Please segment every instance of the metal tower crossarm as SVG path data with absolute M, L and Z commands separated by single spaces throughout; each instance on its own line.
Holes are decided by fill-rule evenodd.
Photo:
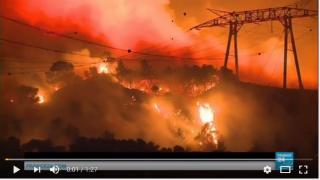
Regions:
M 318 11 L 298 8 L 286 7 L 280 7 L 276 8 L 272 8 L 252 10 L 245 11 L 229 12 L 211 9 L 207 9 L 216 15 L 218 15 L 218 17 L 190 28 L 190 30 L 196 29 L 197 30 L 201 30 L 202 28 L 215 27 L 220 27 L 229 26 L 229 34 L 228 38 L 224 64 L 224 68 L 227 68 L 232 37 L 234 42 L 234 55 L 236 76 L 239 78 L 238 48 L 237 42 L 238 32 L 243 25 L 246 24 L 253 23 L 258 24 L 262 22 L 273 21 L 279 21 L 283 25 L 284 29 L 285 36 L 284 43 L 284 59 L 283 82 L 283 88 L 287 88 L 287 66 L 288 38 L 289 34 L 291 38 L 291 46 L 293 50 L 294 58 L 295 65 L 300 89 L 304 89 L 302 81 L 295 42 L 293 31 L 292 19 L 295 18 L 318 16 Z M 219 14 L 223 13 L 223 15 Z
M 259 23 L 260 22 L 281 20 L 286 17 L 295 18 L 308 17 L 313 16 L 317 16 L 319 11 L 304 9 L 288 7 L 279 7 L 277 8 L 258 9 L 256 10 L 242 11 L 225 13 L 225 14 L 213 19 L 206 22 L 200 24 L 189 29 L 191 30 L 195 29 L 199 30 L 203 28 L 211 27 L 216 26 L 227 26 L 232 22 L 237 22 L 237 24 Z

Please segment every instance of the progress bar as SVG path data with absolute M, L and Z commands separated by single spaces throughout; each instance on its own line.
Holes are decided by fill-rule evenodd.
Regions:
M 90 159 L 84 158 L 35 158 L 5 158 L 5 161 L 275 161 L 279 159 L 271 158 L 259 158 L 261 159 L 253 158 L 238 158 L 234 159 L 226 158 L 213 158 L 215 159 L 209 158 L 175 158 L 125 158 L 88 158 Z M 286 158 L 285 160 L 304 161 L 311 161 L 314 159 L 310 158 L 300 158 L 290 159 Z
M 28 170 L 33 171 L 35 167 L 44 170 L 50 170 L 50 168 L 54 166 L 58 166 L 62 170 L 66 170 L 69 168 L 75 167 L 81 169 L 90 167 L 94 167 L 100 170 L 134 170 L 136 171 L 143 170 L 198 170 L 196 171 L 203 170 L 257 170 L 261 171 L 266 165 L 270 166 L 273 169 L 275 169 L 275 161 L 198 161 L 194 160 L 190 161 L 162 161 L 152 160 L 144 161 L 136 160 L 124 161 L 126 160 L 116 161 L 109 160 L 107 161 L 24 161 L 24 170 Z

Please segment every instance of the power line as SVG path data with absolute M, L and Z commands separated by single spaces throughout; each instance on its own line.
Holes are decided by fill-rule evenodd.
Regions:
M 4 64 L 12 63 L 16 65 L 21 63 L 21 64 L 30 66 L 33 65 L 34 67 L 35 63 L 37 63 L 41 62 L 42 63 L 46 63 L 47 65 L 43 64 L 38 64 L 42 67 L 47 67 L 51 66 L 52 62 L 53 63 L 56 61 L 46 62 L 42 61 L 38 59 L 35 59 L 22 57 L 16 58 L 18 57 L 0 57 L 0 59 L 5 60 L 10 59 L 14 59 L 3 63 L 6 63 Z M 119 60 L 126 60 L 125 63 L 136 63 L 137 59 L 138 60 L 140 59 L 128 58 L 122 59 L 122 58 Z M 63 61 L 70 62 L 75 66 L 81 66 L 86 65 L 86 63 L 80 62 L 76 63 L 70 60 L 61 60 Z M 167 63 L 167 61 L 173 61 L 171 60 L 151 60 L 147 62 L 154 63 Z M 180 63 L 186 63 L 189 62 L 185 60 L 182 62 L 178 61 L 180 60 L 176 60 L 173 62 Z M 206 60 L 199 60 L 195 62 L 193 61 L 188 61 L 192 63 L 200 62 L 204 61 L 207 62 Z M 89 65 L 93 63 L 99 64 L 104 62 L 102 61 L 98 61 L 100 62 L 95 62 L 89 63 Z M 20 59 L 29 60 L 27 61 L 12 61 L 15 60 L 22 60 Z
M 60 50 L 54 49 L 49 48 L 32 44 L 19 41 L 12 40 L 3 38 L 0 38 L 0 41 L 4 41 L 5 42 L 22 46 L 33 48 L 40 49 L 45 51 L 49 51 L 55 53 L 69 54 L 74 55 L 88 57 L 93 58 L 89 55 L 87 55 L 73 52 Z M 140 58 L 121 58 L 119 59 L 126 60 L 139 60 Z M 161 61 L 177 61 L 178 60 L 170 59 L 162 59 Z M 214 58 L 216 59 L 211 59 L 214 60 L 223 60 L 223 58 Z M 159 61 L 161 60 L 151 60 L 154 62 L 161 62 Z M 186 59 L 183 61 L 190 60 L 194 60 L 192 59 Z M 204 59 L 202 60 L 206 60 L 208 59 Z
M 42 59 L 38 59 L 21 57 L 12 57 L 4 56 L 0 56 L 0 62 L 8 63 L 21 64 L 27 64 L 34 65 L 36 63 L 40 65 L 40 64 L 42 65 L 54 63 L 56 61 L 50 60 L 50 61 Z M 75 62 L 71 60 L 64 60 L 63 58 L 63 61 L 70 62 L 75 65 L 76 64 L 83 64 L 83 62 Z M 23 61 L 20 60 L 24 59 L 23 60 Z
M 80 56 L 89 57 L 91 56 L 83 54 L 73 52 L 65 51 L 61 50 L 53 49 L 48 48 L 36 45 L 23 42 L 11 40 L 10 39 L 0 38 L 0 41 L 3 41 L 8 43 L 15 44 L 23 46 L 28 47 L 39 49 L 52 52 L 57 53 L 68 54 Z
M 50 67 L 51 66 L 46 66 L 48 67 L 43 67 L 39 68 L 41 67 L 35 68 L 37 67 L 29 68 L 27 69 L 30 71 L 10 72 L 13 70 L 7 70 L 2 75 L 6 74 L 4 75 L 22 75 L 27 74 L 40 73 L 44 73 L 49 71 Z M 74 67 L 75 69 L 88 67 L 94 65 L 100 64 L 104 62 L 91 62 L 93 63 L 83 64 L 78 64 L 74 65 Z M 153 61 L 156 62 L 162 62 L 160 61 Z M 20 68 L 14 68 L 17 69 L 22 69 Z M 137 60 L 135 59 L 130 59 L 133 60 Z M 133 62 L 135 61 L 130 61 Z M 178 62 L 177 60 L 176 62 Z
M 61 37 L 89 44 L 97 46 L 115 50 L 124 51 L 131 53 L 148 56 L 163 57 L 167 58 L 182 59 L 190 59 L 194 60 L 203 59 L 215 59 L 217 58 L 207 57 L 197 57 L 199 58 L 185 57 L 173 56 L 157 54 L 148 53 L 137 51 L 136 51 L 129 49 L 125 49 L 107 45 L 105 44 L 99 43 L 92 41 L 76 38 L 72 36 L 67 35 L 53 31 L 48 30 L 37 26 L 31 25 L 27 23 L 2 15 L 0 15 L 0 18 L 19 24 L 27 27 L 35 29 L 42 32 L 52 34 Z
M 272 47 L 271 53 L 269 55 L 264 63 L 264 64 L 260 69 L 258 74 L 257 76 L 259 80 L 264 72 L 263 71 L 263 69 L 268 67 L 271 60 L 273 56 L 274 52 L 276 49 L 276 48 L 280 43 L 280 41 L 277 41 Z M 272 73 L 274 70 L 273 68 Z M 281 35 L 280 36 L 281 38 Z M 267 83 L 268 85 L 268 82 Z
M 0 18 L 16 23 L 27 27 L 32 28 L 45 33 L 51 34 L 62 37 L 74 40 L 80 41 L 84 43 L 93 44 L 93 45 L 105 47 L 111 49 L 125 51 L 129 51 L 123 49 L 110 46 L 103 44 L 98 43 L 86 40 L 76 38 L 71 36 L 56 32 L 52 31 L 39 27 L 23 22 L 6 16 L 0 15 Z
M 49 67 L 48 69 L 44 68 L 43 69 L 41 68 L 37 68 L 39 69 L 34 69 L 31 71 L 10 72 L 5 72 L 6 75 L 22 75 L 26 74 L 41 73 L 45 73 L 50 71 Z M 91 64 L 83 65 L 74 65 L 73 69 L 74 68 L 75 69 L 87 67 L 97 64 L 101 64 L 99 63 L 89 63 Z
M 74 68 L 85 67 L 94 65 L 101 64 L 101 62 L 94 62 L 96 63 L 82 64 L 73 65 Z M 30 67 L 27 69 L 32 70 L 48 70 L 46 71 L 50 70 L 51 66 L 43 66 L 39 67 Z M 13 68 L 6 68 L 9 69 L 22 69 L 20 66 L 19 68 L 17 67 Z
M 24 68 L 19 67 L 13 68 L 6 68 L 6 72 L 4 72 L 5 74 L 10 75 L 19 75 L 37 73 L 41 73 L 48 72 L 51 66 L 52 65 L 44 65 L 43 63 L 41 67 L 31 67 L 33 68 L 28 67 L 28 70 L 30 71 L 16 72 L 16 71 Z M 93 62 L 87 64 L 81 63 L 73 64 L 74 68 L 83 68 L 103 63 L 104 62 Z M 20 58 L 10 57 L 6 57 L 4 58 L 15 59 L 26 59 L 21 57 Z M 30 61 L 26 62 L 23 62 L 30 65 L 34 65 L 34 63 Z M 63 61 L 71 62 L 73 61 L 64 60 Z M 163 61 L 153 61 L 155 62 L 159 62 L 161 63 Z M 137 60 L 135 59 L 125 59 L 128 60 Z M 17 61 L 13 62 L 15 63 L 15 64 L 20 62 Z M 134 63 L 136 62 L 134 61 L 130 61 Z M 0 57 L 1 60 L 3 58 L 1 57 Z M 12 70 L 12 69 L 16 69 L 17 70 Z M 128 62 L 127 60 L 126 63 Z M 30 57 L 29 59 L 31 59 Z M 52 63 L 54 63 L 53 61 Z

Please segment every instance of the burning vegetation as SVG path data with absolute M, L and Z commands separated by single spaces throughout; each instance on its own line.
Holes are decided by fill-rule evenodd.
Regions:
M 96 66 L 89 67 L 82 76 L 77 74 L 74 70 L 74 65 L 66 61 L 56 61 L 45 74 L 46 81 L 45 85 L 38 88 L 27 85 L 10 84 L 11 93 L 6 94 L 7 100 L 11 105 L 7 107 L 10 113 L 5 115 L 7 119 L 24 119 L 18 124 L 23 127 L 26 122 L 37 122 L 37 127 L 33 127 L 31 131 L 10 127 L 4 131 L 6 137 L 16 136 L 26 142 L 33 138 L 50 138 L 45 129 L 55 127 L 51 130 L 55 134 L 60 134 L 55 143 L 62 145 L 71 144 L 74 135 L 68 136 L 69 132 L 65 132 L 64 126 L 74 128 L 79 135 L 90 137 L 98 137 L 105 132 L 109 132 L 119 139 L 132 139 L 141 138 L 147 141 L 151 141 L 165 148 L 171 148 L 177 145 L 189 150 L 214 151 L 218 150 L 219 141 L 214 116 L 214 110 L 208 103 L 200 104 L 197 99 L 199 95 L 215 85 L 217 78 L 217 70 L 210 66 L 205 65 L 201 66 L 182 67 L 176 72 L 172 71 L 170 67 L 165 68 L 166 76 L 160 76 L 160 72 L 154 71 L 149 63 L 143 59 L 140 64 L 140 68 L 135 70 L 127 68 L 122 61 L 111 61 L 106 60 Z M 183 84 L 172 82 L 174 77 Z M 24 109 L 20 115 L 15 112 L 20 109 Z M 38 114 L 32 114 L 35 110 Z M 195 70 L 196 73 L 189 74 Z M 59 126 L 54 124 L 58 122 Z
M 274 144 L 275 139 L 280 142 L 285 141 L 286 147 L 296 147 L 300 152 L 312 153 L 312 146 L 304 143 L 301 138 L 295 138 L 305 146 L 297 148 L 296 142 L 288 142 L 286 138 L 300 126 L 310 129 L 315 121 L 300 122 L 300 116 L 295 117 L 283 108 L 273 108 L 275 102 L 270 101 L 274 95 L 279 98 L 277 106 L 296 108 L 290 101 L 300 101 L 299 107 L 309 104 L 316 104 L 313 98 L 315 91 L 298 92 L 292 91 L 285 93 L 277 89 L 244 84 L 237 80 L 231 71 L 227 69 L 216 69 L 211 65 L 176 66 L 174 71 L 170 66 L 155 70 L 152 64 L 142 59 L 138 68 L 130 68 L 121 61 L 104 61 L 100 64 L 87 68 L 83 74 L 78 74 L 70 62 L 62 61 L 55 62 L 45 74 L 45 83 L 35 87 L 23 83 L 4 81 L 8 90 L 4 92 L 4 98 L 1 102 L 4 109 L 1 113 L 2 124 L 1 131 L 4 138 L 12 136 L 18 137 L 22 143 L 27 143 L 33 139 L 51 140 L 52 145 L 67 147 L 72 145 L 78 138 L 102 138 L 106 133 L 111 135 L 115 141 L 142 139 L 145 142 L 152 142 L 165 152 L 165 148 L 188 151 L 249 151 L 259 149 L 263 151 L 279 150 L 280 145 Z M 315 108 L 306 109 L 302 108 L 298 113 L 306 115 L 306 119 L 313 119 L 310 115 L 315 114 Z M 288 126 L 290 120 L 297 122 L 295 126 L 292 122 L 286 133 L 282 131 L 284 125 Z M 269 124 L 277 120 L 279 125 Z

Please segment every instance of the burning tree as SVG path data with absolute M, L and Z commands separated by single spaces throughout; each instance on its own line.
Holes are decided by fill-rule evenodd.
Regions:
M 39 94 L 39 89 L 34 87 L 22 85 L 17 89 L 16 96 L 16 98 L 10 100 L 11 103 L 15 102 L 15 100 L 16 100 L 21 103 L 36 103 L 41 104 L 45 102 L 45 99 L 43 95 Z
M 203 124 L 200 132 L 196 138 L 196 139 L 201 142 L 198 143 L 206 149 L 210 149 L 217 150 L 218 148 L 218 142 L 217 131 L 215 122 L 214 111 L 209 104 L 200 104 L 198 101 L 199 110 L 199 114 L 202 125 Z

